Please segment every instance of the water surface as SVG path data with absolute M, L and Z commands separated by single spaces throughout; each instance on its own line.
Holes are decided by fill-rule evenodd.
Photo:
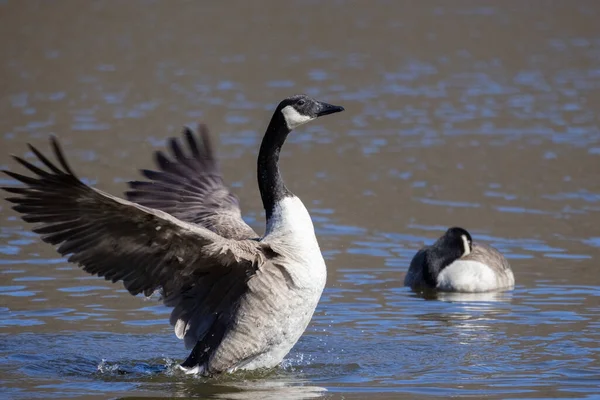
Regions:
M 85 274 L 41 242 L 3 200 L 0 205 L 0 378 L 3 398 L 118 398 L 122 397 L 283 398 L 415 398 L 465 396 L 477 398 L 600 398 L 600 276 L 597 263 L 600 252 L 600 133 L 598 121 L 600 98 L 600 5 L 594 1 L 475 2 L 307 1 L 274 2 L 60 1 L 0 1 L 0 97 L 0 167 L 18 169 L 9 153 L 32 157 L 25 145 L 29 142 L 47 151 L 49 134 L 59 135 L 74 169 L 89 183 L 116 195 L 125 191 L 125 181 L 138 178 L 137 169 L 151 167 L 151 154 L 186 124 L 209 123 L 225 177 L 240 197 L 246 220 L 262 232 L 264 218 L 255 181 L 255 159 L 262 134 L 277 101 L 299 91 L 345 107 L 346 111 L 295 130 L 282 152 L 282 169 L 289 187 L 310 209 L 328 268 L 328 284 L 310 327 L 279 369 L 208 379 L 185 376 L 173 367 L 188 355 L 168 324 L 168 310 L 152 299 L 131 296 L 120 286 Z M 476 239 L 501 249 L 513 266 L 517 283 L 515 291 L 494 294 L 425 296 L 401 287 L 412 254 L 454 224 L 466 227 Z M 3 176 L 0 186 L 14 183 Z

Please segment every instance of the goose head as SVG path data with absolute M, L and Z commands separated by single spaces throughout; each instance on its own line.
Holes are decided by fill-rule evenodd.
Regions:
M 423 275 L 425 282 L 432 287 L 436 287 L 438 282 L 438 277 L 442 270 L 457 260 L 470 254 L 472 250 L 472 240 L 470 235 L 465 229 L 457 227 L 452 227 L 447 230 L 434 244 L 429 247 L 425 254 L 426 260 L 426 267 L 423 271 Z
M 305 95 L 294 95 L 281 101 L 276 108 L 263 138 L 258 156 L 257 173 L 259 187 L 268 222 L 271 217 L 276 203 L 284 198 L 292 195 L 285 185 L 281 176 L 278 165 L 280 150 L 291 131 L 299 126 L 323 116 L 343 111 L 343 107 L 322 102 Z
M 468 231 L 459 227 L 450 227 L 445 233 L 434 245 L 436 247 L 456 259 L 469 255 L 472 250 L 472 238 Z
M 293 130 L 299 126 L 311 121 L 319 117 L 339 112 L 344 111 L 343 107 L 334 105 L 319 101 L 305 95 L 295 95 L 282 100 L 275 111 L 280 114 L 289 131 Z

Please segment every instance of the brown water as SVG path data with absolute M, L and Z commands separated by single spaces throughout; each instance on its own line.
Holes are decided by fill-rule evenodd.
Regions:
M 137 169 L 152 166 L 151 153 L 187 124 L 203 121 L 211 126 L 226 178 L 240 197 L 247 221 L 262 232 L 263 212 L 255 181 L 255 159 L 262 133 L 278 100 L 300 91 L 345 107 L 346 111 L 294 131 L 281 156 L 287 184 L 309 207 L 328 266 L 328 284 L 309 329 L 278 370 L 209 380 L 180 375 L 172 366 L 188 355 L 168 324 L 168 309 L 151 300 L 129 296 L 122 287 L 84 274 L 36 237 L 4 200 L 0 202 L 0 377 L 2 398 L 28 398 L 181 396 L 211 398 L 403 398 L 449 396 L 504 398 L 600 398 L 600 173 L 600 3 L 595 1 L 329 1 L 192 2 L 174 1 L 0 1 L 0 112 L 1 168 L 18 169 L 8 154 L 27 154 L 27 142 L 46 150 L 48 135 L 58 134 L 76 171 L 98 187 L 117 195 L 125 189 L 124 181 L 137 178 Z M 478 240 L 491 243 L 507 255 L 514 269 L 518 287 L 510 293 L 482 296 L 447 296 L 429 301 L 401 286 L 410 258 L 419 247 L 434 240 L 448 225 L 464 225 Z M 3 176 L 0 186 L 14 183 Z

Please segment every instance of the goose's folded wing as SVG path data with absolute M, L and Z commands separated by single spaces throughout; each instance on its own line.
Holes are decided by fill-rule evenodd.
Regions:
M 36 176 L 27 176 L 7 171 L 3 172 L 26 185 L 18 187 L 9 187 L 3 189 L 17 196 L 7 198 L 25 221 L 38 224 L 34 231 L 40 234 L 44 241 L 59 246 L 58 251 L 63 255 L 70 255 L 69 261 L 77 264 L 90 273 L 115 282 L 120 280 L 131 294 L 143 293 L 147 295 L 160 288 L 166 297 L 200 284 L 207 293 L 203 294 L 205 304 L 209 305 L 207 312 L 214 313 L 227 306 L 220 299 L 231 297 L 227 291 L 242 291 L 258 265 L 256 259 L 260 256 L 257 243 L 252 241 L 236 241 L 223 238 L 205 228 L 179 220 L 163 212 L 135 204 L 87 186 L 75 176 L 69 167 L 56 140 L 52 138 L 52 145 L 62 168 L 57 167 L 36 149 L 30 146 L 33 152 L 47 168 L 43 169 L 15 156 L 17 161 L 33 172 Z
M 198 129 L 200 134 L 200 141 L 187 127 L 184 131 L 188 149 L 187 154 L 177 138 L 170 138 L 171 158 L 160 151 L 155 152 L 155 158 L 159 171 L 145 170 L 140 171 L 150 181 L 133 181 L 129 183 L 131 190 L 125 193 L 128 199 L 145 206 L 162 210 L 181 220 L 201 225 L 226 238 L 241 240 L 259 237 L 254 230 L 246 224 L 242 218 L 238 199 L 227 188 L 220 173 L 210 142 L 208 130 L 205 125 L 200 125 Z
M 480 262 L 486 265 L 491 266 L 501 272 L 511 269 L 509 264 L 507 260 L 498 250 L 491 246 L 484 243 L 479 242 L 475 242 L 472 246 L 472 250 L 470 254 L 463 258 L 466 260 L 470 260 Z

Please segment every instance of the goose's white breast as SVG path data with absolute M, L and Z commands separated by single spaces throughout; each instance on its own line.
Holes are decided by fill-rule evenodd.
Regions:
M 316 238 L 312 221 L 310 215 L 300 199 L 294 195 L 278 201 L 268 222 L 265 236 L 263 241 L 272 245 L 285 260 L 286 268 L 291 275 L 297 279 L 296 284 L 321 291 L 325 283 L 326 275 L 326 267 Z
M 483 263 L 476 261 L 459 259 L 442 270 L 438 277 L 438 282 L 437 289 L 445 291 L 468 292 L 483 292 L 497 289 L 498 285 L 498 281 L 496 275 L 492 269 Z
M 271 286 L 269 290 L 284 292 L 279 298 L 280 304 L 273 308 L 278 310 L 276 315 L 272 314 L 261 323 L 272 325 L 269 339 L 270 347 L 259 355 L 243 365 L 243 369 L 251 369 L 276 366 L 286 356 L 305 330 L 317 305 L 326 281 L 326 267 L 317 242 L 310 215 L 298 197 L 286 197 L 277 203 L 267 224 L 266 234 L 262 241 L 269 244 L 278 255 L 277 262 L 291 278 L 294 284 L 276 287 Z

